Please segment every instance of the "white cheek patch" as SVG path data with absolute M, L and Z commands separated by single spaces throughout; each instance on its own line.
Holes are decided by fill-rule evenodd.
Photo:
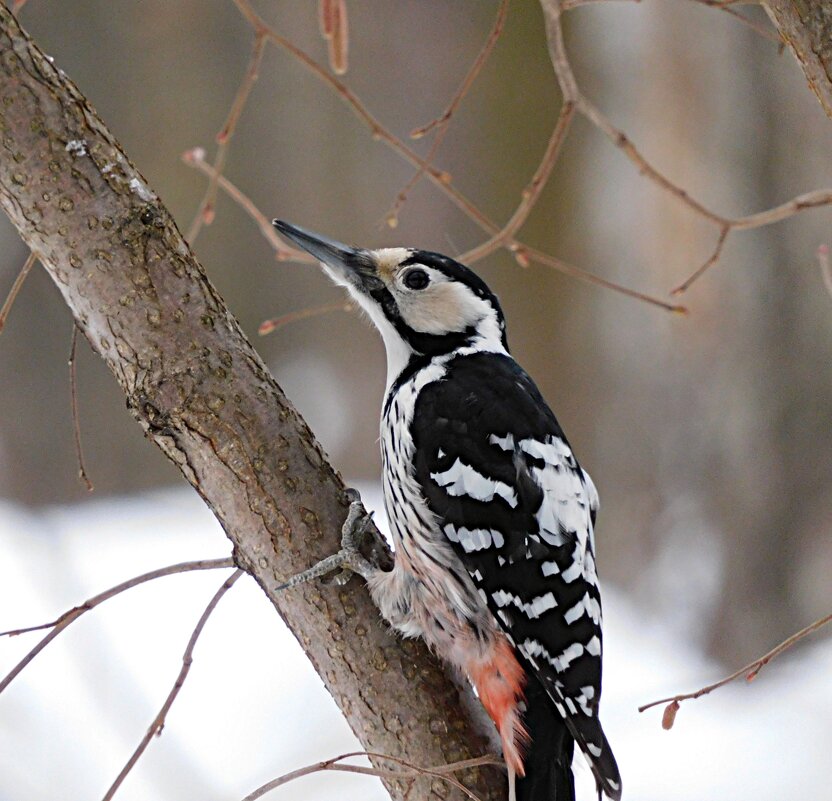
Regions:
M 437 335 L 463 331 L 469 327 L 477 327 L 481 321 L 494 313 L 490 304 L 477 296 L 467 287 L 460 283 L 448 281 L 434 270 L 425 270 L 431 275 L 432 283 L 426 290 L 411 292 L 396 288 L 394 294 L 403 320 L 409 327 L 418 332 Z

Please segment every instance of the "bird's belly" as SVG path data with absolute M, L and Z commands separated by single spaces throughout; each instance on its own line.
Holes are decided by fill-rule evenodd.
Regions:
M 440 529 L 437 521 L 409 476 L 394 470 L 384 472 L 385 503 L 396 553 L 394 570 L 380 577 L 372 588 L 374 597 L 382 612 L 392 625 L 408 637 L 421 637 L 444 658 L 465 669 L 474 651 L 484 653 L 491 649 L 498 634 L 498 627 L 483 598 Z

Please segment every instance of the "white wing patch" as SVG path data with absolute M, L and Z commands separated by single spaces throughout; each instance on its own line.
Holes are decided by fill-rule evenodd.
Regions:
M 503 436 L 493 434 L 489 436 L 489 443 L 509 452 L 519 451 L 542 463 L 543 467 L 531 465 L 529 469 L 532 477 L 544 493 L 544 500 L 536 514 L 540 538 L 549 545 L 560 547 L 574 539 L 576 545 L 571 565 L 563 570 L 553 561 L 544 562 L 540 568 L 544 577 L 559 574 L 567 585 L 580 577 L 597 587 L 597 578 L 593 554 L 594 540 L 591 512 L 598 509 L 598 493 L 589 475 L 579 468 L 567 443 L 557 436 L 549 436 L 543 441 L 529 438 L 517 441 L 510 432 Z
M 545 612 L 556 607 L 557 603 L 553 593 L 549 592 L 534 598 L 528 602 L 523 602 L 521 598 L 511 593 L 501 590 L 492 593 L 492 598 L 498 607 L 505 607 L 509 605 L 513 605 L 521 611 L 530 619 L 536 619 Z
M 512 508 L 516 507 L 518 502 L 516 494 L 513 488 L 503 482 L 487 477 L 457 458 L 451 467 L 443 473 L 431 473 L 429 477 L 446 490 L 449 495 L 456 496 L 466 496 L 482 502 L 490 502 L 496 495 L 502 497 Z
M 502 533 L 496 530 L 484 529 L 470 529 L 463 527 L 458 528 L 450 524 L 446 524 L 443 529 L 444 533 L 451 542 L 459 543 L 467 553 L 487 549 L 492 547 L 499 548 L 504 545 L 504 538 Z
M 585 650 L 589 653 L 589 649 L 580 643 L 572 643 L 565 649 L 563 653 L 556 657 L 552 657 L 546 649 L 539 641 L 530 638 L 525 640 L 518 646 L 521 653 L 535 663 L 537 657 L 541 657 L 559 672 L 565 672 L 571 663 L 583 654 Z
M 585 593 L 582 599 L 576 604 L 564 613 L 564 619 L 567 624 L 571 625 L 585 614 L 597 625 L 600 625 L 601 619 L 601 608 L 599 602 L 587 593 Z

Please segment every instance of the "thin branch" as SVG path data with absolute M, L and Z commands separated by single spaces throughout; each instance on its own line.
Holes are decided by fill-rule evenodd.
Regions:
M 732 225 L 726 224 L 721 229 L 714 250 L 707 260 L 688 277 L 683 283 L 671 290 L 671 295 L 676 296 L 683 294 L 698 278 L 719 261 L 729 234 L 732 229 Z
M 501 229 L 471 201 L 453 186 L 448 175 L 429 164 L 379 122 L 348 87 L 332 75 L 294 43 L 279 34 L 262 20 L 247 0 L 234 0 L 236 6 L 257 33 L 261 33 L 292 55 L 318 78 L 332 89 L 370 130 L 373 138 L 384 142 L 395 152 L 415 166 L 423 168 L 425 176 L 453 203 L 470 219 L 491 236 L 498 235 Z M 545 263 L 572 276 L 619 292 L 627 296 L 642 300 L 648 297 L 611 282 L 600 279 L 576 267 L 569 266 L 552 256 Z M 522 253 L 533 250 L 519 242 L 514 240 L 504 243 L 518 258 L 522 258 Z M 653 305 L 670 311 L 685 312 L 684 308 L 654 298 L 648 301 Z
M 596 285 L 663 309 L 666 311 L 685 316 L 689 314 L 689 310 L 686 306 L 667 302 L 656 297 L 624 286 L 577 267 L 543 252 L 518 243 L 514 243 L 516 257 L 523 257 L 549 267 L 584 282 Z
M 526 221 L 548 180 L 561 151 L 562 146 L 574 119 L 575 105 L 570 100 L 563 103 L 541 161 L 530 182 L 522 192 L 521 200 L 515 211 L 503 228 L 482 244 L 462 255 L 459 259 L 466 263 L 474 263 L 514 240 L 515 235 Z
M 508 10 L 508 0 L 501 0 L 493 26 L 485 42 L 472 65 L 443 113 L 425 125 L 412 131 L 410 135 L 412 139 L 421 138 L 434 129 L 438 129 L 431 147 L 425 159 L 428 164 L 432 163 L 448 132 L 450 120 L 480 73 L 491 54 L 503 30 Z M 398 194 L 391 209 L 386 216 L 387 225 L 395 227 L 398 221 L 398 215 L 410 192 L 424 175 L 425 170 L 420 166 L 403 189 Z
M 768 225 L 792 216 L 803 210 L 832 204 L 832 190 L 819 190 L 802 195 L 776 207 L 747 217 L 729 218 L 714 211 L 690 195 L 686 190 L 666 176 L 646 158 L 625 133 L 614 125 L 610 120 L 579 88 L 565 47 L 561 17 L 565 9 L 577 7 L 575 0 L 540 0 L 544 12 L 551 63 L 566 103 L 574 103 L 576 110 L 608 138 L 615 147 L 621 150 L 642 175 L 663 191 L 675 198 L 694 213 L 717 227 L 719 231 L 717 244 L 712 256 L 685 281 L 673 290 L 673 294 L 680 294 L 719 260 L 727 237 L 732 230 L 745 230 Z M 720 0 L 697 0 L 737 15 Z
M 530 259 L 584 282 L 599 286 L 674 313 L 688 314 L 687 307 L 667 302 L 654 296 L 634 290 L 599 276 L 512 239 L 506 245 L 521 265 Z M 219 186 L 241 205 L 258 225 L 273 247 L 280 248 L 277 254 L 279 261 L 288 260 L 306 263 L 317 262 L 314 258 L 307 254 L 296 252 L 284 245 L 280 239 L 273 234 L 274 228 L 249 198 L 225 177 L 220 177 Z M 182 156 L 185 163 L 198 169 L 207 175 L 214 169 L 203 160 L 199 152 L 189 151 Z M 494 232 L 498 232 L 495 225 Z
M 732 7 L 737 3 L 726 2 L 723 0 L 691 0 L 694 2 L 720 10 L 729 15 L 756 33 L 763 38 L 781 46 L 785 43 L 779 32 L 763 25 L 745 16 Z
M 667 729 L 671 728 L 674 722 L 676 713 L 682 701 L 702 697 L 744 675 L 747 681 L 753 680 L 764 666 L 805 637 L 832 621 L 832 613 L 821 618 L 792 635 L 762 656 L 728 676 L 712 684 L 707 685 L 696 691 L 657 700 L 639 707 L 637 711 L 641 712 L 658 705 L 667 704 L 663 718 L 663 727 Z
M 149 581 L 174 574 L 192 571 L 234 567 L 234 559 L 228 558 L 194 561 L 175 564 L 140 575 L 121 583 L 89 599 L 80 605 L 69 610 L 52 622 L 24 628 L 0 632 L 0 636 L 13 636 L 44 629 L 52 629 L 0 682 L 0 694 L 4 691 L 8 686 L 37 655 L 56 637 L 72 623 L 84 614 L 106 601 L 127 590 Z
M 266 24 L 255 11 L 248 0 L 234 0 L 235 4 L 257 33 L 261 33 L 277 45 L 289 53 L 316 77 L 331 88 L 342 101 L 346 103 L 355 116 L 368 127 L 373 138 L 382 142 L 412 165 L 424 169 L 425 176 L 436 186 L 466 215 L 489 233 L 494 233 L 498 228 L 478 207 L 450 185 L 448 174 L 429 164 L 399 138 L 386 129 L 356 95 L 341 81 L 299 47 Z
M 674 296 L 686 291 L 698 278 L 718 261 L 728 235 L 733 230 L 750 230 L 774 224 L 792 217 L 806 210 L 829 206 L 832 202 L 832 190 L 824 189 L 809 192 L 795 197 L 775 207 L 753 214 L 741 217 L 725 219 L 721 226 L 720 235 L 714 254 L 708 260 L 677 287 L 671 291 Z
M 258 334 L 262 336 L 266 335 L 288 324 L 302 320 L 330 313 L 334 311 L 341 311 L 348 312 L 354 310 L 354 305 L 348 301 L 340 301 L 308 308 L 285 314 L 279 317 L 270 319 L 261 323 L 258 329 Z
M 9 313 L 31 269 L 38 258 L 36 253 L 32 250 L 27 257 L 11 288 L 7 297 L 0 310 L 0 333 L 3 330 Z
M 257 31 L 254 39 L 249 64 L 242 82 L 239 87 L 226 120 L 216 138 L 218 145 L 214 166 L 214 174 L 208 184 L 204 196 L 186 237 L 189 243 L 193 244 L 203 225 L 211 223 L 214 218 L 218 179 L 224 168 L 229 146 L 245 104 L 258 77 L 266 42 L 265 36 Z
M 759 0 L 690 0 L 693 2 L 720 10 L 727 13 L 754 31 L 762 37 L 777 44 L 782 44 L 782 38 L 777 31 L 774 31 L 734 10 L 731 6 L 740 4 L 759 5 Z M 562 0 L 561 9 L 565 12 L 587 5 L 595 5 L 599 3 L 623 2 L 628 0 Z M 638 4 L 641 0 L 629 0 Z
M 182 159 L 185 164 L 198 170 L 208 176 L 210 180 L 216 180 L 218 186 L 248 214 L 258 226 L 261 232 L 275 251 L 276 258 L 280 261 L 289 261 L 307 263 L 318 263 L 310 254 L 287 245 L 281 240 L 271 222 L 259 209 L 254 202 L 226 177 L 218 173 L 214 166 L 205 161 L 205 151 L 201 148 L 194 148 L 183 153 Z
M 165 723 L 166 717 L 177 697 L 186 679 L 193 661 L 193 652 L 196 644 L 208 619 L 224 595 L 244 573 L 241 569 L 236 569 L 232 575 L 226 579 L 209 602 L 199 619 L 192 633 L 182 658 L 182 666 L 172 688 L 159 711 L 141 741 L 104 796 L 102 801 L 110 801 L 124 780 L 143 754 L 153 737 L 161 733 Z
M 629 288 L 598 276 L 511 239 L 504 243 L 514 253 L 515 257 L 521 259 L 523 253 L 533 254 L 534 260 L 584 282 L 593 284 L 672 312 L 686 314 L 688 310 L 683 306 L 666 302 L 656 297 Z M 219 176 L 217 185 L 242 207 L 249 215 L 275 250 L 277 258 L 282 261 L 288 260 L 306 263 L 317 262 L 314 258 L 284 244 L 267 218 L 247 196 L 228 179 L 224 176 Z M 216 174 L 214 168 L 204 160 L 204 150 L 195 147 L 182 155 L 184 163 L 199 170 L 210 177 Z M 501 229 L 482 214 L 481 225 L 494 236 L 500 234 Z M 453 189 L 444 184 L 439 184 L 447 191 L 462 196 Z
M 323 771 L 336 771 L 396 779 L 411 779 L 421 775 L 427 775 L 446 781 L 459 789 L 474 801 L 480 801 L 477 796 L 452 777 L 453 772 L 486 765 L 504 765 L 503 760 L 496 756 L 490 755 L 431 768 L 422 768 L 402 759 L 388 755 L 369 752 L 351 752 L 289 772 L 261 786 L 245 797 L 242 801 L 256 801 L 270 791 L 301 777 Z M 356 757 L 366 757 L 380 761 L 387 760 L 399 765 L 405 769 L 396 771 L 364 766 L 337 764 L 344 760 Z
M 71 411 L 73 428 L 74 442 L 78 466 L 78 477 L 85 485 L 88 492 L 92 492 L 94 487 L 86 471 L 83 454 L 77 398 L 76 351 L 78 328 L 77 323 L 73 321 L 70 352 L 68 361 L 70 390 Z

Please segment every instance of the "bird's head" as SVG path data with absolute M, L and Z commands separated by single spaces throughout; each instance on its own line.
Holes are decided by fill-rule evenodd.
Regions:
M 368 314 L 383 336 L 388 355 L 388 379 L 392 382 L 414 357 L 439 355 L 465 347 L 499 351 L 507 350 L 504 318 L 497 298 L 473 271 L 452 259 L 432 252 L 406 248 L 363 249 L 345 245 L 276 219 L 273 224 L 281 234 L 320 261 L 328 275 L 337 283 L 346 287 L 357 302 Z

